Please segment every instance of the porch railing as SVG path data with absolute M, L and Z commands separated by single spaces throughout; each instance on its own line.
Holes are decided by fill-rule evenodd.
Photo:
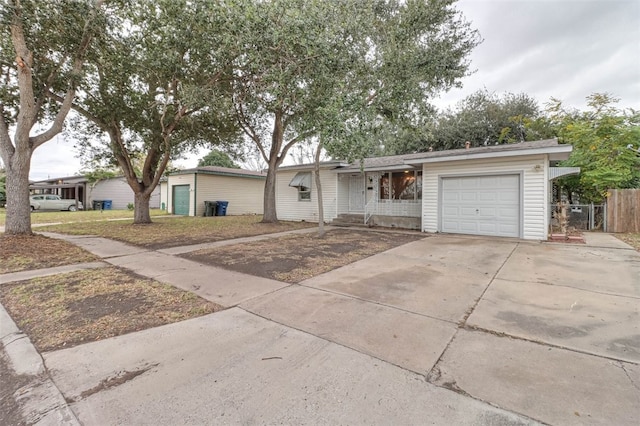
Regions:
M 372 198 L 366 203 L 365 207 L 364 224 L 367 225 L 372 216 L 377 213 L 377 207 L 378 203 L 376 198 Z
M 367 224 L 373 215 L 411 217 L 421 217 L 421 212 L 422 204 L 421 200 L 380 200 L 373 198 L 366 203 L 365 210 L 364 224 Z

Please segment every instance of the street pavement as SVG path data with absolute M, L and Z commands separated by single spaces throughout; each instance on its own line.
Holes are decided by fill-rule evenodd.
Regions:
M 526 242 L 521 240 L 444 235 L 432 235 L 294 285 L 226 271 L 173 256 L 190 248 L 164 252 L 149 251 L 94 237 L 62 237 L 103 257 L 103 261 L 193 292 L 229 308 L 207 316 L 41 355 L 49 377 L 66 401 L 79 422 L 86 425 L 125 424 L 444 424 L 494 425 L 515 424 L 598 424 L 637 425 L 640 418 L 640 253 L 608 234 L 588 234 L 586 245 Z M 0 328 L 6 352 L 14 345 L 28 344 L 28 338 L 15 339 L 20 330 Z

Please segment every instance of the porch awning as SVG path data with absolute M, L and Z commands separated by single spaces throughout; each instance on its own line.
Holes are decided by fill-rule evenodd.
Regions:
M 289 184 L 290 187 L 301 187 L 310 188 L 311 186 L 311 173 L 307 172 L 298 172 L 294 177 Z
M 560 177 L 569 175 L 580 174 L 580 167 L 549 167 L 549 180 L 553 180 Z

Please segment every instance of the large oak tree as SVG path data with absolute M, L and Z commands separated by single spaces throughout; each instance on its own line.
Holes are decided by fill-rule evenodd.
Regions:
M 224 12 L 224 6 L 216 3 L 181 0 L 161 0 L 155 1 L 131 0 L 127 7 L 114 12 L 110 17 L 109 29 L 101 44 L 90 52 L 87 62 L 87 88 L 77 97 L 72 107 L 84 118 L 76 123 L 76 136 L 86 148 L 85 152 L 91 156 L 119 166 L 134 194 L 135 204 L 134 223 L 151 223 L 149 208 L 150 197 L 170 161 L 194 144 L 215 144 L 234 141 L 235 124 L 230 115 L 230 64 L 234 53 L 226 49 L 231 24 Z M 143 167 L 134 167 L 137 162 Z
M 31 234 L 31 226 L 29 196 L 29 173 L 33 152 L 63 130 L 63 125 L 82 79 L 82 67 L 94 36 L 104 31 L 103 0 L 87 1 L 66 1 L 8 0 L 0 3 L 0 75 L 0 154 L 6 170 L 7 215 L 5 225 L 5 234 Z M 50 100 L 53 94 L 60 102 Z
M 233 99 L 237 121 L 268 165 L 264 197 L 264 222 L 277 222 L 275 198 L 276 171 L 292 147 L 313 136 L 319 136 L 330 153 L 342 157 L 357 156 L 366 150 L 381 122 L 400 123 L 429 111 L 429 101 L 435 93 L 457 85 L 468 69 L 467 56 L 478 42 L 478 37 L 453 6 L 454 1 L 392 0 L 355 0 L 333 1 L 311 0 L 238 1 L 234 16 L 236 43 L 231 49 L 239 53 L 233 62 Z

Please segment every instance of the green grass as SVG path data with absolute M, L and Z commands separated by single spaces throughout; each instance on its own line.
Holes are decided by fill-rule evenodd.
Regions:
M 103 211 L 93 210 L 87 211 L 70 212 L 66 211 L 53 211 L 33 212 L 31 215 L 32 224 L 55 223 L 68 223 L 75 222 L 96 221 L 110 219 L 114 219 L 133 218 L 133 211 L 125 210 L 105 210 Z M 5 225 L 6 211 L 3 207 L 0 211 L 0 225 Z M 151 216 L 162 215 L 167 215 L 165 211 L 157 209 L 152 209 Z

